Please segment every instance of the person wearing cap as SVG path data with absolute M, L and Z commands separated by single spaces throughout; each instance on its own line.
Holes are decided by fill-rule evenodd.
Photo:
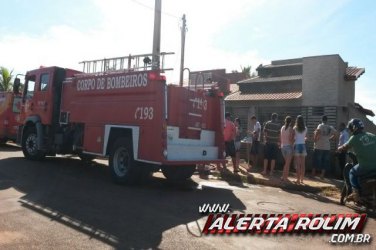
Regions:
M 364 131 L 364 126 L 363 122 L 359 119 L 356 118 L 349 121 L 348 128 L 351 134 L 352 134 L 349 140 L 343 145 L 338 148 L 338 151 L 347 151 L 348 149 L 352 149 L 356 156 L 359 163 L 350 169 L 349 178 L 351 186 L 351 194 L 347 197 L 347 201 L 359 201 L 361 193 L 361 187 L 359 182 L 359 178 L 365 178 L 376 175 L 376 135 Z
M 235 141 L 236 133 L 236 129 L 235 125 L 231 120 L 231 115 L 228 111 L 225 114 L 225 118 L 224 137 L 225 145 L 226 157 L 230 156 L 232 159 L 232 161 L 234 169 L 234 173 L 235 173 L 239 172 L 235 157 L 236 157 Z

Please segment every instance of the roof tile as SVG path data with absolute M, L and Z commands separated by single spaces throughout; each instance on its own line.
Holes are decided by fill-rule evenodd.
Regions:
M 253 101 L 274 100 L 285 100 L 298 99 L 302 97 L 302 93 L 301 91 L 297 92 L 277 93 L 242 93 L 239 91 L 229 95 L 225 98 L 225 101 Z
M 302 75 L 293 75 L 289 76 L 273 77 L 257 77 L 251 78 L 237 82 L 240 84 L 245 83 L 264 82 L 278 82 L 283 81 L 298 80 L 302 80 Z
M 350 80 L 357 80 L 365 71 L 365 69 L 363 68 L 352 67 L 348 67 L 346 68 L 345 79 Z

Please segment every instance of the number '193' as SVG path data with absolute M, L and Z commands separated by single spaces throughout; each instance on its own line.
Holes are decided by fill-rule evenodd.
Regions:
M 146 120 L 152 120 L 154 116 L 153 111 L 154 113 L 154 111 L 153 107 L 137 107 L 135 111 L 135 119 Z

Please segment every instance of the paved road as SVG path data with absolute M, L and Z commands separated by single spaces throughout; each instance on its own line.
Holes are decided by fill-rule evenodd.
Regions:
M 330 237 L 326 235 L 286 236 L 254 236 L 248 235 L 226 236 L 207 236 L 199 233 L 207 219 L 198 213 L 198 206 L 207 203 L 230 203 L 233 210 L 240 212 L 253 213 L 352 213 L 350 209 L 338 205 L 332 201 L 317 195 L 299 192 L 295 193 L 284 191 L 280 189 L 260 186 L 232 186 L 225 182 L 214 180 L 202 180 L 195 176 L 192 181 L 176 186 L 170 186 L 160 174 L 155 174 L 149 182 L 143 186 L 131 187 L 118 186 L 111 183 L 108 169 L 103 160 L 87 166 L 76 158 L 49 158 L 42 162 L 33 162 L 23 159 L 22 154 L 15 146 L 0 147 L 0 249 L 138 249 L 154 248 L 173 249 L 314 249 L 352 249 L 354 245 L 333 246 L 328 242 Z M 368 219 L 364 233 L 376 233 L 376 223 L 374 219 Z M 374 240 L 370 245 L 359 246 L 365 249 L 375 249 L 376 244 Z

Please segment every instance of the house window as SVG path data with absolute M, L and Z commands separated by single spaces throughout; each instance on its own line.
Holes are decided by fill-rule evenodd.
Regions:
M 324 114 L 324 107 L 312 107 L 312 116 L 323 116 Z

